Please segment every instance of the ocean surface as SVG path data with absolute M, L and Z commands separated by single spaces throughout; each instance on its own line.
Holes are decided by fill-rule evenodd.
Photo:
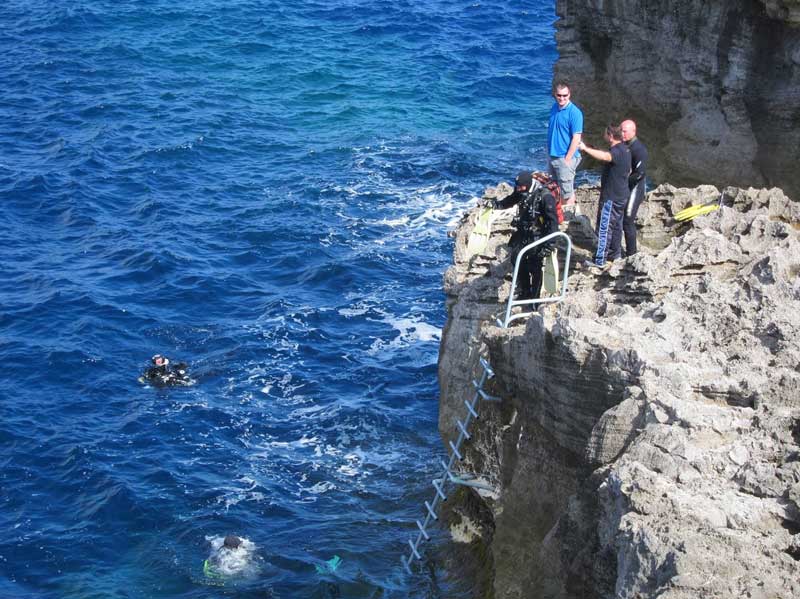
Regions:
M 426 546 L 422 567 L 410 577 L 399 563 L 444 450 L 437 430 L 437 352 L 446 310 L 440 281 L 453 253 L 447 233 L 488 185 L 511 179 L 520 168 L 542 168 L 552 66 L 556 58 L 554 1 L 367 0 L 184 0 L 5 0 L 0 8 L 0 554 L 0 598 L 470 597 L 470 580 L 447 570 L 448 541 L 442 533 Z M 207 576 L 202 565 L 224 534 L 244 537 L 252 549 L 237 576 Z M 196 385 L 159 390 L 136 380 L 157 352 L 188 364 Z M 335 570 L 323 566 L 336 555 L 342 562 Z

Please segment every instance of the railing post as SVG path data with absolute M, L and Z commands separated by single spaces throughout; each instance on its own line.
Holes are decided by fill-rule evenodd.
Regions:
M 507 328 L 513 320 L 527 316 L 527 313 L 517 314 L 512 316 L 511 311 L 514 306 L 529 305 L 533 305 L 543 303 L 554 303 L 562 301 L 566 297 L 567 285 L 571 257 L 572 243 L 570 237 L 563 232 L 557 231 L 523 247 L 517 256 L 515 264 L 505 317 L 502 321 L 498 319 L 496 323 L 503 328 Z M 561 285 L 561 291 L 558 296 L 547 298 L 541 298 L 521 300 L 514 300 L 519 268 L 524 254 L 536 247 L 558 237 L 563 237 L 566 241 L 566 254 Z

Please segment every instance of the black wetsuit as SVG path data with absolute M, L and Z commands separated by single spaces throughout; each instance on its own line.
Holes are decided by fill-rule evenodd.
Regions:
M 188 385 L 192 383 L 192 379 L 188 376 L 187 371 L 188 366 L 184 363 L 178 363 L 174 365 L 168 364 L 157 366 L 152 366 L 145 371 L 142 376 L 143 381 L 159 387 Z
M 636 220 L 636 215 L 645 195 L 645 182 L 648 153 L 646 147 L 637 137 L 627 143 L 631 154 L 632 169 L 629 179 L 630 196 L 627 203 L 623 220 L 623 227 L 627 257 L 637 253 Z
M 596 228 L 598 236 L 598 245 L 594 263 L 601 266 L 607 261 L 612 261 L 621 257 L 621 249 L 623 230 L 623 220 L 626 203 L 630 193 L 627 185 L 631 164 L 631 158 L 630 151 L 624 143 L 617 143 L 609 148 L 612 161 L 605 164 L 601 178 L 601 193 L 598 205 Z
M 495 203 L 495 208 L 506 209 L 518 204 L 518 214 L 514 221 L 516 228 L 510 239 L 514 263 L 523 247 L 559 230 L 555 197 L 545 188 L 540 188 L 529 193 L 517 191 Z M 525 253 L 520 264 L 517 283 L 519 290 L 518 299 L 537 299 L 540 295 L 543 275 L 542 270 L 544 257 L 552 251 L 555 242 L 551 241 Z

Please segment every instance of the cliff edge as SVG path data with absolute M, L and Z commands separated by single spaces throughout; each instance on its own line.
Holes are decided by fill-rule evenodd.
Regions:
M 778 190 L 724 189 L 721 209 L 683 225 L 672 218 L 680 209 L 720 195 L 716 188 L 678 189 L 663 185 L 649 194 L 640 214 L 648 217 L 640 235 L 648 248 L 595 276 L 575 265 L 565 302 L 544 307 L 506 330 L 495 323 L 509 293 L 511 268 L 507 247 L 512 210 L 499 213 L 487 251 L 469 258 L 466 241 L 475 224 L 476 210 L 466 214 L 457 231 L 454 264 L 445 275 L 448 317 L 440 347 L 440 430 L 446 441 L 456 435 L 455 418 L 464 416 L 463 400 L 472 396 L 479 356 L 487 356 L 496 372 L 490 391 L 504 401 L 485 405 L 459 466 L 490 481 L 496 493 L 463 489 L 447 502 L 449 525 L 455 539 L 472 545 L 483 583 L 478 596 L 504 598 L 557 597 L 800 597 L 800 234 L 800 206 Z M 591 230 L 587 218 L 570 222 L 576 264 L 591 247 Z M 593 214 L 593 190 L 580 190 L 583 214 Z M 487 198 L 508 193 L 503 186 L 487 190 Z

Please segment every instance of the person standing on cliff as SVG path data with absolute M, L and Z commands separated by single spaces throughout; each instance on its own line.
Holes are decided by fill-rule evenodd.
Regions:
M 621 127 L 613 125 L 608 125 L 603 136 L 609 144 L 609 150 L 605 151 L 591 148 L 580 142 L 580 149 L 592 157 L 605 163 L 601 178 L 601 188 L 596 227 L 598 238 L 598 245 L 593 265 L 601 268 L 605 267 L 607 261 L 612 261 L 621 257 L 622 229 L 623 216 L 630 193 L 628 186 L 628 180 L 631 170 L 631 154 L 627 146 L 623 143 Z
M 637 239 L 636 218 L 638 210 L 645 196 L 645 182 L 648 153 L 646 147 L 637 137 L 637 130 L 636 123 L 632 120 L 624 120 L 620 125 L 623 141 L 628 146 L 631 156 L 632 169 L 628 181 L 630 192 L 623 219 L 623 229 L 627 257 L 637 253 Z
M 500 200 L 493 200 L 491 205 L 493 209 L 504 210 L 518 205 L 517 217 L 512 221 L 516 229 L 508 243 L 512 249 L 512 262 L 516 262 L 519 252 L 526 246 L 548 235 L 558 231 L 558 217 L 555 198 L 549 190 L 534 179 L 529 171 L 522 171 L 517 176 L 513 193 Z M 532 300 L 540 297 L 543 280 L 543 261 L 554 249 L 554 242 L 550 241 L 523 254 L 519 269 L 517 282 L 519 289 L 517 300 Z
M 548 128 L 547 147 L 549 158 L 548 166 L 551 176 L 557 181 L 561 191 L 561 196 L 566 208 L 576 207 L 574 187 L 575 174 L 581 158 L 579 150 L 584 121 L 583 113 L 576 105 L 571 102 L 571 91 L 569 85 L 563 81 L 557 81 L 553 86 L 553 94 L 555 101 L 551 109 Z

